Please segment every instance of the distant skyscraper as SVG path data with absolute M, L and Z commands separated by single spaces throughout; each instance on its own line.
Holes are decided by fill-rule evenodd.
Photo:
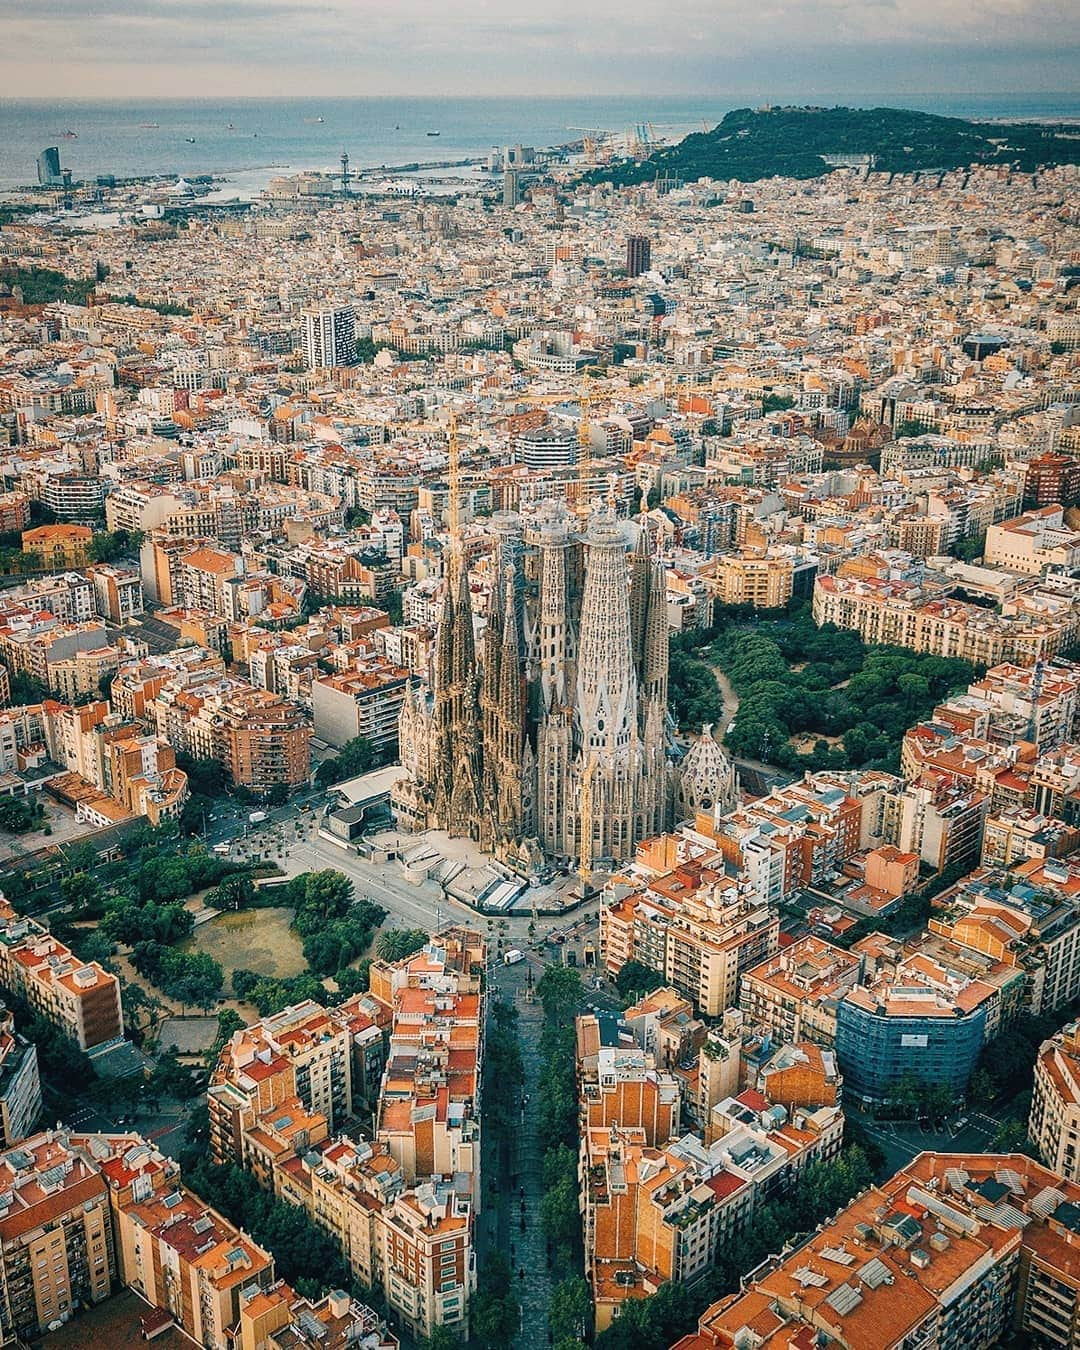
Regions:
M 314 307 L 304 311 L 303 356 L 308 370 L 355 365 L 357 360 L 354 311 L 352 306 Z
M 651 266 L 651 243 L 649 238 L 644 236 L 631 236 L 627 238 L 626 253 L 626 273 L 629 278 L 637 277 L 649 271 Z
M 504 173 L 503 184 L 503 205 L 507 207 L 516 206 L 520 200 L 519 181 L 518 172 L 512 168 L 507 168 Z
M 44 149 L 37 158 L 37 174 L 39 184 L 43 186 L 59 186 L 62 180 L 59 149 L 55 146 Z

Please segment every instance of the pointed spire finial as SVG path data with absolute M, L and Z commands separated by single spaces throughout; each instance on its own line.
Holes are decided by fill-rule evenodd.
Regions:
M 452 546 L 457 546 L 460 541 L 461 515 L 460 460 L 456 413 L 451 411 L 449 421 L 448 442 L 448 523 Z

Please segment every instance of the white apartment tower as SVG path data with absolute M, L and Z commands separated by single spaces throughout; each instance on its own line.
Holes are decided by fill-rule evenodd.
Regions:
M 311 370 L 356 365 L 355 315 L 352 306 L 345 305 L 336 307 L 314 307 L 303 310 L 303 356 L 307 368 Z

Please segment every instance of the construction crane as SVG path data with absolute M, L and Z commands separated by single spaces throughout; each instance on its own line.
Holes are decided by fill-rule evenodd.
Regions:
M 593 397 L 587 377 L 583 377 L 579 398 L 578 447 L 578 468 L 577 499 L 575 505 L 576 514 L 583 528 L 587 521 L 589 510 L 590 479 L 592 463 L 590 409 Z
M 456 414 L 451 410 L 448 433 L 448 524 L 452 548 L 457 548 L 460 538 L 461 510 L 460 455 Z
M 568 126 L 565 130 L 581 132 L 583 155 L 592 163 L 605 162 L 612 156 L 612 142 L 617 134 L 612 130 L 592 127 Z
M 580 801 L 581 807 L 580 822 L 580 858 L 578 870 L 582 885 L 582 899 L 586 899 L 592 878 L 593 866 L 593 779 L 595 771 L 595 760 L 591 753 L 582 780 Z

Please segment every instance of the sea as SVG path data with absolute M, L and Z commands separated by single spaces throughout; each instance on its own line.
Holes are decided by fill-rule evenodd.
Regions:
M 110 174 L 120 178 L 211 175 L 225 179 L 240 196 L 258 192 L 275 174 L 305 170 L 335 171 L 345 150 L 353 169 L 395 168 L 409 163 L 484 158 L 493 147 L 519 144 L 541 148 L 570 143 L 588 129 L 606 129 L 621 135 L 629 128 L 652 125 L 651 135 L 670 140 L 715 124 L 729 110 L 752 102 L 719 95 L 661 96 L 396 98 L 388 97 L 128 101 L 0 100 L 0 189 L 35 183 L 37 154 L 53 144 L 77 181 Z M 1079 119 L 1079 94 L 986 94 L 931 97 L 876 92 L 834 100 L 852 106 L 895 106 L 948 115 L 993 119 Z

